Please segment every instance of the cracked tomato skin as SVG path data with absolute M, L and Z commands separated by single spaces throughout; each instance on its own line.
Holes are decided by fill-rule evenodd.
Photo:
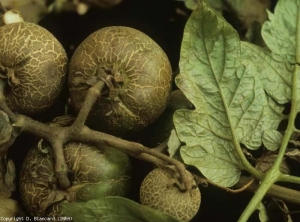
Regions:
M 106 196 L 126 196 L 129 191 L 131 183 L 132 166 L 131 161 L 127 154 L 112 147 L 102 145 L 100 146 L 94 146 L 86 144 L 73 142 L 69 143 L 64 146 L 64 153 L 69 171 L 69 178 L 72 186 L 67 190 L 63 190 L 59 186 L 58 180 L 54 172 L 54 157 L 50 145 L 45 142 L 41 142 L 42 146 L 37 145 L 31 148 L 23 162 L 20 174 L 20 192 L 21 198 L 26 209 L 31 215 L 38 216 L 62 216 L 60 209 L 60 203 L 66 201 L 86 201 Z
M 71 59 L 69 67 L 69 77 L 68 81 L 71 105 L 78 112 L 85 98 L 87 91 L 95 82 L 97 70 L 101 69 L 103 71 L 114 78 L 113 85 L 114 88 L 103 89 L 102 94 L 96 102 L 91 112 L 87 121 L 87 125 L 94 129 L 103 131 L 117 135 L 121 135 L 130 132 L 138 131 L 147 126 L 159 117 L 165 108 L 171 91 L 172 71 L 170 63 L 167 56 L 161 48 L 149 37 L 143 33 L 133 28 L 116 26 L 112 26 L 98 30 L 90 35 L 79 45 Z
M 171 171 L 161 168 L 156 168 L 149 173 L 144 179 L 141 185 L 140 190 L 140 200 L 142 204 L 161 211 L 169 214 L 173 216 L 181 221 L 189 221 L 196 215 L 199 210 L 201 202 L 201 194 L 192 174 L 186 170 L 186 175 L 188 180 L 192 181 L 192 190 L 189 192 L 180 190 L 177 186 L 175 182 L 179 177 L 179 173 L 175 178 Z M 171 169 L 176 169 L 172 165 Z
M 60 93 L 64 85 L 66 77 L 68 59 L 64 49 L 55 37 L 48 31 L 42 27 L 33 23 L 17 22 L 0 27 L 0 78 L 4 79 L 7 83 L 5 87 L 5 95 L 8 106 L 14 111 L 19 113 L 31 115 L 45 111 L 53 105 Z

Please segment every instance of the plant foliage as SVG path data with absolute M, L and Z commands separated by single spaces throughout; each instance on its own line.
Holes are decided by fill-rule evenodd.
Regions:
M 109 196 L 103 198 L 95 199 L 85 202 L 66 203 L 62 204 L 62 212 L 66 215 L 72 215 L 73 220 L 76 222 L 94 221 L 105 222 L 150 222 L 154 221 L 165 222 L 180 222 L 169 215 L 162 212 L 143 205 L 137 203 L 128 199 L 121 197 L 113 196 Z
M 242 147 L 246 147 L 250 149 L 259 149 L 263 143 L 263 138 L 268 138 L 273 135 L 278 135 L 277 129 L 284 116 L 281 114 L 284 108 L 283 104 L 289 101 L 291 92 L 290 88 L 291 84 L 290 66 L 286 65 L 282 59 L 276 61 L 269 52 L 251 44 L 242 42 L 233 27 L 229 24 L 204 1 L 200 1 L 197 9 L 193 11 L 185 27 L 180 56 L 180 73 L 176 79 L 176 83 L 186 96 L 195 105 L 195 110 L 178 110 L 174 116 L 175 126 L 179 139 L 186 144 L 180 148 L 181 156 L 186 164 L 195 166 L 210 180 L 223 186 L 232 186 L 239 180 L 240 174 L 244 167 L 239 153 Z M 272 150 L 276 149 L 271 145 Z M 260 60 L 259 65 L 256 60 Z

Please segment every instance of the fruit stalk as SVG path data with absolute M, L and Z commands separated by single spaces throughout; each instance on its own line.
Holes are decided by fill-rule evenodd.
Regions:
M 125 140 L 108 134 L 93 130 L 84 125 L 84 119 L 88 114 L 93 103 L 88 102 L 82 103 L 87 105 L 81 106 L 80 114 L 75 121 L 74 124 L 68 127 L 52 126 L 36 121 L 24 115 L 13 113 L 7 105 L 5 99 L 3 92 L 4 87 L 0 87 L 0 110 L 4 111 L 9 117 L 14 125 L 19 127 L 23 131 L 44 139 L 50 142 L 56 153 L 58 149 L 62 149 L 63 144 L 74 141 L 85 143 L 87 142 L 97 144 L 103 144 L 103 143 L 123 151 L 129 155 L 134 157 L 154 164 L 159 166 L 174 165 L 180 174 L 181 189 L 186 190 L 191 190 L 191 184 L 186 177 L 184 164 L 179 161 L 174 159 L 155 150 L 153 150 L 138 143 Z M 64 163 L 64 157 L 60 156 L 56 161 L 55 172 L 60 177 L 60 182 L 64 181 L 64 184 L 59 185 L 64 188 L 68 187 L 67 167 Z M 99 90 L 103 84 L 98 83 L 89 89 L 85 100 L 90 101 L 95 101 L 95 97 L 99 95 Z

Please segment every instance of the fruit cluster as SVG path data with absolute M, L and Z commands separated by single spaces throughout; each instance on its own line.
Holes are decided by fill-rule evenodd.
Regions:
M 171 92 L 172 78 L 172 71 L 168 58 L 161 48 L 149 37 L 143 33 L 132 28 L 116 26 L 101 29 L 88 36 L 78 47 L 69 62 L 63 47 L 52 34 L 40 26 L 31 23 L 21 22 L 16 22 L 0 27 L 0 80 L 3 87 L 3 93 L 8 110 L 18 114 L 32 116 L 47 110 L 57 101 L 64 87 L 68 87 L 71 108 L 68 113 L 78 118 L 67 119 L 67 123 L 51 123 L 49 127 L 71 126 L 80 122 L 92 129 L 120 137 L 125 137 L 133 133 L 140 131 L 156 120 L 165 110 Z M 102 196 L 115 195 L 125 196 L 129 189 L 131 178 L 131 162 L 126 154 L 106 144 L 96 145 L 89 141 L 83 142 L 69 141 L 76 133 L 85 134 L 79 130 L 87 128 L 74 129 L 62 136 L 57 133 L 58 139 L 63 145 L 61 152 L 56 146 L 52 147 L 56 142 L 42 139 L 29 151 L 23 163 L 20 178 L 20 189 L 21 197 L 28 212 L 35 216 L 60 215 L 59 203 L 66 201 L 84 201 Z M 95 86 L 99 86 L 99 91 L 94 100 L 86 100 L 87 96 Z M 190 206 L 198 208 L 200 203 L 200 194 L 198 188 L 193 187 L 197 204 Z M 63 186 L 61 182 L 63 177 L 58 177 L 61 172 L 67 174 L 69 181 Z M 197 212 L 193 212 L 188 218 L 172 213 L 181 219 L 188 220 Z M 145 201 L 145 193 L 141 189 L 141 195 Z M 176 188 L 172 187 L 173 192 L 176 196 Z M 180 176 L 171 181 L 180 180 Z

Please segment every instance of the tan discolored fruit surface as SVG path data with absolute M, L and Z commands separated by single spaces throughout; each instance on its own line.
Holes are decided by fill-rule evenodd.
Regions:
M 142 182 L 140 190 L 140 200 L 142 204 L 164 212 L 169 214 L 180 220 L 185 221 L 190 221 L 197 213 L 199 209 L 201 201 L 201 196 L 200 191 L 195 182 L 191 173 L 187 171 L 185 172 L 188 174 L 188 178 L 193 181 L 193 188 L 190 192 L 192 193 L 180 191 L 174 182 L 174 178 L 170 172 L 164 169 L 156 168 L 149 173 Z
M 47 30 L 33 23 L 17 22 L 0 27 L 0 78 L 7 82 L 5 89 L 6 100 L 9 106 L 13 111 L 25 114 L 34 114 L 48 109 L 55 101 L 61 91 L 66 78 L 67 64 L 68 60 L 65 52 L 62 46 L 54 36 Z
M 67 143 L 64 148 L 64 153 L 69 171 L 69 178 L 72 186 L 67 190 L 60 189 L 53 167 L 54 161 L 52 150 L 45 141 L 42 146 L 37 146 L 30 149 L 22 165 L 20 177 L 20 192 L 21 198 L 28 212 L 35 216 L 57 216 L 61 215 L 59 203 L 62 201 L 85 201 L 106 196 L 125 196 L 129 190 L 131 181 L 131 173 L 132 169 L 131 162 L 127 154 L 114 148 L 106 146 L 97 147 L 80 143 Z
M 112 26 L 98 30 L 86 38 L 76 50 L 70 61 L 69 70 L 69 87 L 71 104 L 77 112 L 81 106 L 87 91 L 95 81 L 96 69 L 101 69 L 108 75 L 110 75 L 117 79 L 122 79 L 122 82 L 113 82 L 117 93 L 111 96 L 108 89 L 103 90 L 101 98 L 98 99 L 92 110 L 87 122 L 90 127 L 107 132 L 116 134 L 120 134 L 128 132 L 137 131 L 145 127 L 157 119 L 164 110 L 171 90 L 172 72 L 170 63 L 166 55 L 160 47 L 149 37 L 143 33 L 133 28 L 116 26 Z

